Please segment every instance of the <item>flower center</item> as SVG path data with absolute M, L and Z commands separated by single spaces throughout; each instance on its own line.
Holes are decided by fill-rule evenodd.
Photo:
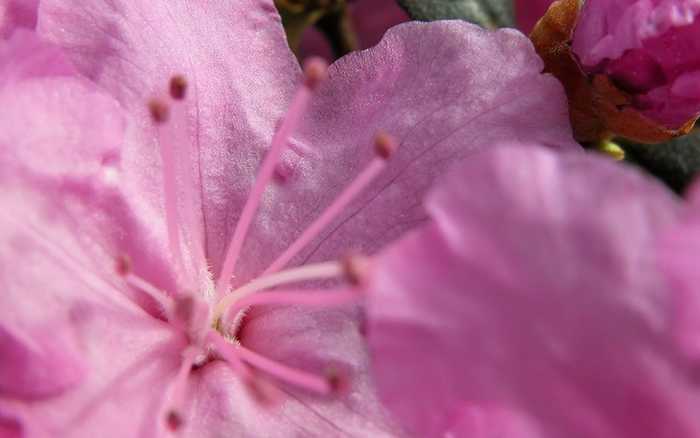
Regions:
M 299 126 L 316 90 L 326 76 L 326 64 L 319 60 L 312 60 L 305 65 L 304 78 L 274 136 L 237 223 L 226 253 L 220 274 L 213 289 L 218 302 L 211 308 L 192 294 L 175 291 L 168 295 L 132 272 L 127 257 L 117 259 L 116 270 L 129 286 L 143 293 L 158 307 L 163 318 L 188 338 L 188 345 L 183 352 L 180 367 L 168 394 L 163 413 L 163 424 L 170 430 L 178 430 L 185 420 L 182 414 L 188 375 L 196 368 L 211 360 L 223 360 L 242 379 L 255 397 L 263 403 L 282 397 L 282 392 L 259 376 L 265 375 L 318 394 L 328 395 L 338 391 L 343 379 L 336 373 L 320 376 L 289 367 L 242 346 L 238 333 L 246 310 L 256 305 L 295 305 L 315 307 L 347 306 L 362 302 L 361 288 L 356 287 L 364 268 L 364 259 L 356 257 L 281 270 L 298 254 L 356 198 L 381 173 L 397 146 L 392 137 L 379 133 L 375 139 L 376 156 L 320 215 L 258 277 L 235 290 L 231 290 L 231 280 L 245 240 L 266 189 L 275 176 L 285 147 L 290 144 L 292 135 Z M 188 196 L 187 191 L 177 191 L 178 155 L 174 148 L 178 139 L 177 126 L 186 126 L 183 102 L 186 98 L 187 82 L 181 75 L 170 80 L 169 99 L 155 99 L 149 102 L 149 110 L 157 131 L 163 170 L 163 189 L 168 242 L 173 264 L 177 272 L 185 272 L 186 266 L 181 247 L 178 206 L 178 194 Z M 304 289 L 294 285 L 302 282 L 344 278 L 349 285 L 321 290 Z M 194 205 L 191 199 L 179 199 L 187 205 Z M 175 117 L 175 128 L 168 129 Z

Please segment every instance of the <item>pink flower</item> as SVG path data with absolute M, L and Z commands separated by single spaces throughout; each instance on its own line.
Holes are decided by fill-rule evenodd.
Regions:
M 525 33 L 529 33 L 533 28 L 539 19 L 543 17 L 549 6 L 554 0 L 515 0 L 515 7 L 517 27 Z
M 216 1 L 197 8 L 188 1 L 88 1 L 44 0 L 39 11 L 38 34 L 66 50 L 70 63 L 54 48 L 20 32 L 0 49 L 0 105 L 14 110 L 0 119 L 1 202 L 6 213 L 0 217 L 3 246 L 0 252 L 0 356 L 12 361 L 0 361 L 0 427 L 30 436 L 160 436 L 177 429 L 185 436 L 378 436 L 398 434 L 376 398 L 355 305 L 359 296 L 342 281 L 351 272 L 339 261 L 350 249 L 370 254 L 426 219 L 419 200 L 434 178 L 450 164 L 496 142 L 522 138 L 575 149 L 566 120 L 564 97 L 555 79 L 540 74 L 542 65 L 527 39 L 513 31 L 488 32 L 466 23 L 407 24 L 392 30 L 375 49 L 350 55 L 330 68 L 325 83 L 323 66 L 313 62 L 303 77 L 290 50 L 271 0 Z M 383 129 L 399 139 L 375 134 Z
M 700 21 L 696 20 L 700 11 L 700 3 L 694 0 L 587 0 L 582 9 L 573 39 L 573 49 L 588 73 L 602 73 L 610 76 L 616 85 L 632 96 L 634 106 L 648 117 L 670 128 L 677 128 L 700 115 L 700 41 Z
M 409 19 L 406 13 L 395 0 L 357 0 L 350 3 L 348 7 L 350 13 L 352 29 L 358 40 L 359 49 L 369 48 L 377 44 L 388 29 Z M 312 27 L 305 31 L 299 49 L 300 58 L 304 59 L 313 56 L 320 56 L 329 60 L 335 59 L 331 46 L 321 32 Z
M 545 150 L 514 145 L 474 155 L 439 182 L 425 203 L 433 220 L 382 252 L 375 260 L 368 282 L 368 336 L 376 379 L 382 399 L 413 435 L 420 436 L 535 437 L 607 438 L 620 437 L 700 437 L 700 390 L 697 379 L 697 360 L 683 354 L 675 335 L 674 291 L 669 289 L 655 259 L 655 248 L 662 235 L 677 224 L 681 205 L 669 191 L 650 179 L 602 158 L 575 154 L 557 155 Z

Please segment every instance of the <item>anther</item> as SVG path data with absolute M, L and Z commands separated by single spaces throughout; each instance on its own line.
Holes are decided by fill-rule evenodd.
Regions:
M 167 122 L 169 115 L 169 107 L 163 102 L 157 99 L 153 99 L 148 102 L 148 108 L 152 119 L 155 123 L 160 124 Z
M 169 430 L 173 432 L 178 431 L 183 426 L 184 422 L 182 415 L 176 411 L 170 410 L 166 416 L 166 424 Z
M 171 97 L 175 100 L 183 100 L 186 96 L 187 86 L 187 82 L 182 75 L 175 75 L 170 79 L 169 88 L 169 92 Z
M 328 65 L 326 61 L 317 57 L 307 59 L 304 65 L 305 86 L 314 91 L 326 77 L 327 73 Z
M 118 275 L 122 277 L 125 277 L 131 273 L 131 269 L 132 265 L 131 260 L 127 255 L 121 255 L 116 258 L 115 263 L 115 269 Z
M 366 280 L 368 276 L 369 264 L 369 258 L 364 256 L 347 256 L 342 259 L 341 263 L 345 277 L 352 286 L 360 286 L 366 283 Z
M 332 394 L 338 396 L 346 393 L 350 388 L 350 380 L 347 375 L 344 374 L 334 367 L 329 367 L 326 373 L 326 379 Z
M 387 159 L 391 157 L 398 147 L 396 140 L 390 135 L 384 132 L 378 132 L 375 137 L 375 153 L 382 158 Z

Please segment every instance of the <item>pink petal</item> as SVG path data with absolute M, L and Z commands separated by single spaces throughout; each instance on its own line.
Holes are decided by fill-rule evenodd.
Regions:
M 485 153 L 456 168 L 428 197 L 428 208 L 434 221 L 381 254 L 370 284 L 369 338 L 379 390 L 390 408 L 418 436 L 440 436 L 451 424 L 450 412 L 464 403 L 493 404 L 518 410 L 533 418 L 545 437 L 692 437 L 700 433 L 697 412 L 700 396 L 693 374 L 694 364 L 681 357 L 672 336 L 671 292 L 665 288 L 652 256 L 657 236 L 677 220 L 679 207 L 674 197 L 658 184 L 602 158 L 555 154 L 518 145 Z
M 351 250 L 371 253 L 427 219 L 420 201 L 433 180 L 449 166 L 498 141 L 518 139 L 541 142 L 563 150 L 580 150 L 571 138 L 565 101 L 560 84 L 552 77 L 540 74 L 543 65 L 526 37 L 513 30 L 490 32 L 465 22 L 453 21 L 429 23 L 411 22 L 392 28 L 377 47 L 346 56 L 334 64 L 304 127 L 296 140 L 310 149 L 299 156 L 289 151 L 287 164 L 291 175 L 266 207 L 265 216 L 284 219 L 285 225 L 259 231 L 256 242 L 262 242 L 264 247 L 281 251 L 306 223 L 310 222 L 374 156 L 373 139 L 378 131 L 385 131 L 396 137 L 401 144 L 383 174 L 312 243 L 296 261 L 336 259 Z
M 22 438 L 23 434 L 22 426 L 19 422 L 14 419 L 10 418 L 4 418 L 0 415 L 0 437 L 5 438 Z
M 182 216 L 196 215 L 193 221 L 182 227 L 200 272 L 207 268 L 203 256 L 195 253 L 206 246 L 206 255 L 217 272 L 260 161 L 271 139 L 276 122 L 286 109 L 300 70 L 287 45 L 279 17 L 271 0 L 213 1 L 202 8 L 184 0 L 163 0 L 144 2 L 120 1 L 113 2 L 48 0 L 43 2 L 38 27 L 42 35 L 66 48 L 82 73 L 95 80 L 119 100 L 133 115 L 133 124 L 122 158 L 122 166 L 130 173 L 125 182 L 133 192 L 145 198 L 151 208 L 161 208 L 162 182 L 158 145 L 153 142 L 153 126 L 146 107 L 148 99 L 163 94 L 173 74 L 182 74 L 188 81 L 186 120 L 180 121 L 181 144 L 169 145 L 178 150 L 180 162 L 191 165 L 177 170 L 181 178 L 191 177 L 192 183 L 182 183 L 182 190 L 190 190 L 192 203 L 179 205 Z
M 4 38 L 10 36 L 17 28 L 22 28 L 35 29 L 37 18 L 37 11 L 39 0 L 0 0 L 0 38 Z
M 513 410 L 494 406 L 477 406 L 470 404 L 466 404 L 457 409 L 454 422 L 445 434 L 446 438 L 468 437 L 475 438 L 541 438 L 541 433 L 534 422 L 524 414 Z
M 659 245 L 659 258 L 670 285 L 678 292 L 674 295 L 673 309 L 674 313 L 675 333 L 684 354 L 695 361 L 700 360 L 700 295 L 697 290 L 700 283 L 700 273 L 697 268 L 697 256 L 700 245 L 700 193 L 696 183 L 687 194 L 688 206 L 680 223 L 665 234 Z
M 131 192 L 128 184 L 130 172 L 120 160 L 124 138 L 125 123 L 122 109 L 112 98 L 103 94 L 85 80 L 71 76 L 64 70 L 44 70 L 34 67 L 45 65 L 47 59 L 55 59 L 57 65 L 68 65 L 56 48 L 40 42 L 31 34 L 18 32 L 9 42 L 1 44 L 9 49 L 6 53 L 20 53 L 17 47 L 32 46 L 33 50 L 25 54 L 14 73 L 15 81 L 0 87 L 0 106 L 14 109 L 0 120 L 0 163 L 3 169 L 0 179 L 28 185 L 55 198 L 57 203 L 49 207 L 58 212 L 74 214 L 68 222 L 69 231 L 85 234 L 84 227 L 92 225 L 91 234 L 78 244 L 78 251 L 94 246 L 90 239 L 98 240 L 104 253 L 97 266 L 113 276 L 116 257 L 125 255 L 131 257 L 136 272 L 167 291 L 174 288 L 175 277 L 169 260 L 165 257 L 164 230 L 156 228 L 162 217 L 162 212 L 140 208 L 139 195 Z M 83 216 L 91 218 L 86 223 Z
M 5 182 L 0 200 L 7 213 L 0 218 L 0 239 L 5 243 L 0 251 L 0 322 L 0 356 L 9 360 L 0 366 L 0 399 L 7 397 L 15 402 L 23 428 L 41 431 L 47 436 L 153 436 L 152 429 L 156 426 L 160 407 L 169 382 L 177 368 L 183 341 L 159 320 L 136 305 L 138 300 L 117 275 L 114 268 L 115 234 L 124 235 L 118 226 L 119 216 L 112 217 L 108 209 L 99 209 L 90 197 L 70 187 L 59 188 L 44 184 L 40 178 L 34 176 L 20 182 L 22 188 L 13 182 Z M 129 421 L 125 421 L 124 405 L 133 410 Z
M 0 41 L 0 88 L 8 86 L 25 79 L 52 76 L 68 76 L 73 75 L 77 72 L 66 59 L 61 50 L 54 46 L 41 42 L 33 32 L 19 30 L 7 41 Z
M 42 42 L 34 34 L 27 31 L 17 31 L 9 41 L 0 41 L 0 106 L 13 109 L 4 113 L 0 121 L 0 163 L 5 171 L 14 170 L 30 171 L 45 177 L 63 178 L 67 176 L 82 177 L 99 174 L 104 164 L 117 156 L 125 127 L 121 110 L 116 101 L 98 91 L 86 81 L 78 78 L 74 70 L 59 48 Z
M 49 436 L 104 437 L 151 437 L 160 435 L 163 428 L 163 405 L 178 368 L 184 342 L 162 323 L 137 313 L 129 313 L 117 308 L 90 303 L 78 303 L 75 310 L 80 312 L 76 326 L 77 336 L 82 347 L 82 360 L 87 370 L 81 385 L 72 391 L 67 391 L 60 396 L 24 406 L 30 425 L 47 431 Z
M 0 363 L 0 396 L 10 396 L 23 399 L 34 399 L 56 395 L 80 383 L 85 371 L 80 360 L 76 356 L 76 347 L 70 338 L 70 334 L 60 323 L 46 324 L 28 332 L 14 333 L 8 331 L 7 323 L 0 324 L 0 352 L 3 359 Z

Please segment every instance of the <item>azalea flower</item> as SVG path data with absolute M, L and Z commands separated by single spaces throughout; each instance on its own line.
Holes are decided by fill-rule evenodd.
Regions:
M 689 0 L 587 0 L 583 5 L 573 39 L 573 50 L 588 73 L 602 73 L 608 75 L 621 90 L 631 95 L 634 107 L 638 109 L 646 116 L 672 129 L 679 128 L 700 114 L 699 60 L 700 46 L 700 20 L 696 20 L 700 12 L 700 2 Z
M 287 46 L 278 14 L 270 0 L 211 2 L 199 8 L 186 1 L 119 2 L 42 0 L 36 31 L 47 44 L 24 32 L 17 32 L 2 48 L 2 106 L 15 110 L 1 118 L 2 216 L 0 356 L 13 358 L 0 364 L 0 425 L 25 436 L 161 436 L 175 431 L 186 436 L 377 436 L 401 434 L 377 400 L 368 369 L 356 288 L 350 287 L 358 266 L 352 258 L 342 262 L 350 250 L 369 254 L 427 219 L 419 201 L 436 176 L 450 165 L 495 142 L 522 139 L 576 150 L 568 127 L 563 93 L 555 79 L 541 74 L 542 65 L 528 40 L 514 31 L 488 32 L 465 22 L 411 23 L 392 29 L 376 48 L 345 57 L 328 70 L 315 61 L 302 73 Z
M 678 296 L 660 269 L 657 246 L 679 223 L 682 206 L 672 193 L 653 180 L 603 158 L 578 154 L 560 154 L 518 144 L 476 154 L 453 170 L 427 195 L 426 206 L 432 220 L 386 249 L 372 260 L 367 281 L 368 337 L 378 389 L 387 405 L 414 436 L 545 437 L 695 437 L 700 435 L 700 388 L 697 381 L 697 356 L 688 355 L 679 338 L 679 328 L 692 335 L 697 353 L 697 318 L 692 326 L 678 324 Z M 691 252 L 685 251 L 685 269 L 697 277 Z M 682 304 L 697 317 L 697 299 Z

